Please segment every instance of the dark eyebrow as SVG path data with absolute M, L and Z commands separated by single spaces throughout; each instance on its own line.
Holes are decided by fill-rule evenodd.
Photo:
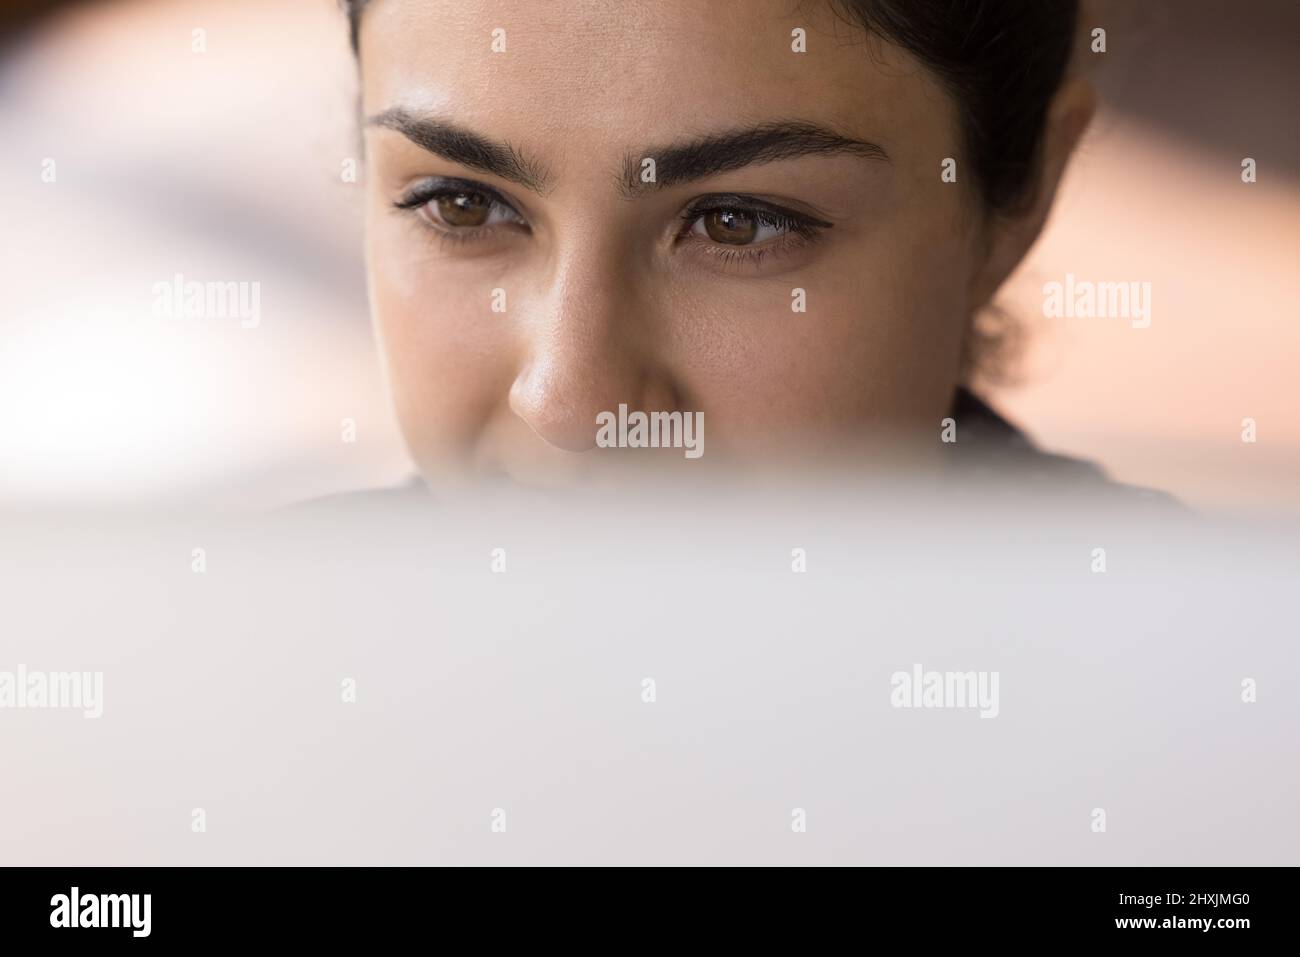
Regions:
M 412 112 L 399 107 L 386 110 L 369 118 L 366 125 L 394 130 L 425 150 L 452 162 L 520 184 L 537 193 L 542 193 L 546 184 L 546 174 L 540 165 L 522 155 L 508 144 L 487 139 L 465 128 L 436 117 Z
M 826 128 L 806 122 L 774 122 L 743 129 L 705 136 L 645 152 L 639 157 L 630 155 L 625 158 L 622 180 L 623 193 L 629 197 L 752 165 L 810 155 L 853 154 L 890 163 L 888 152 L 877 144 L 846 137 Z M 642 161 L 647 158 L 655 160 L 655 182 L 641 181 Z

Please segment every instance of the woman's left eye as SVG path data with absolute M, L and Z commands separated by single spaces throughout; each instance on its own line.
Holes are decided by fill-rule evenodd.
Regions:
M 760 211 L 735 208 L 718 208 L 703 213 L 691 224 L 690 233 L 723 245 L 744 246 L 758 244 L 778 237 L 793 230 L 794 222 L 788 218 Z

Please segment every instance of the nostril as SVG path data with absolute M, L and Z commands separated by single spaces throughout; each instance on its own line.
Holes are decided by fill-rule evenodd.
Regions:
M 665 376 L 655 376 L 649 379 L 641 391 L 640 400 L 640 408 L 648 412 L 686 412 L 682 405 L 682 397 Z

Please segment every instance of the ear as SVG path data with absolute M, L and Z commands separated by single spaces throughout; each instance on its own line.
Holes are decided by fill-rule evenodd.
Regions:
M 990 219 L 986 235 L 987 255 L 971 281 L 970 300 L 976 310 L 983 307 L 1021 261 L 1041 233 L 1069 160 L 1096 111 L 1096 94 L 1091 84 L 1081 77 L 1067 79 L 1055 96 L 1049 109 L 1044 132 L 1040 176 L 1036 194 L 1021 208 L 1010 214 L 996 214 Z

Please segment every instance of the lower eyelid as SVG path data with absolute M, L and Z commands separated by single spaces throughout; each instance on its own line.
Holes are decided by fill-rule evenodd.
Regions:
M 702 237 L 688 236 L 685 240 L 685 246 L 692 247 L 690 255 L 710 257 L 724 265 L 754 266 L 772 257 L 792 256 L 815 245 L 820 237 L 820 229 L 811 233 L 801 234 L 788 232 L 765 242 L 749 245 L 732 245 L 717 243 Z

